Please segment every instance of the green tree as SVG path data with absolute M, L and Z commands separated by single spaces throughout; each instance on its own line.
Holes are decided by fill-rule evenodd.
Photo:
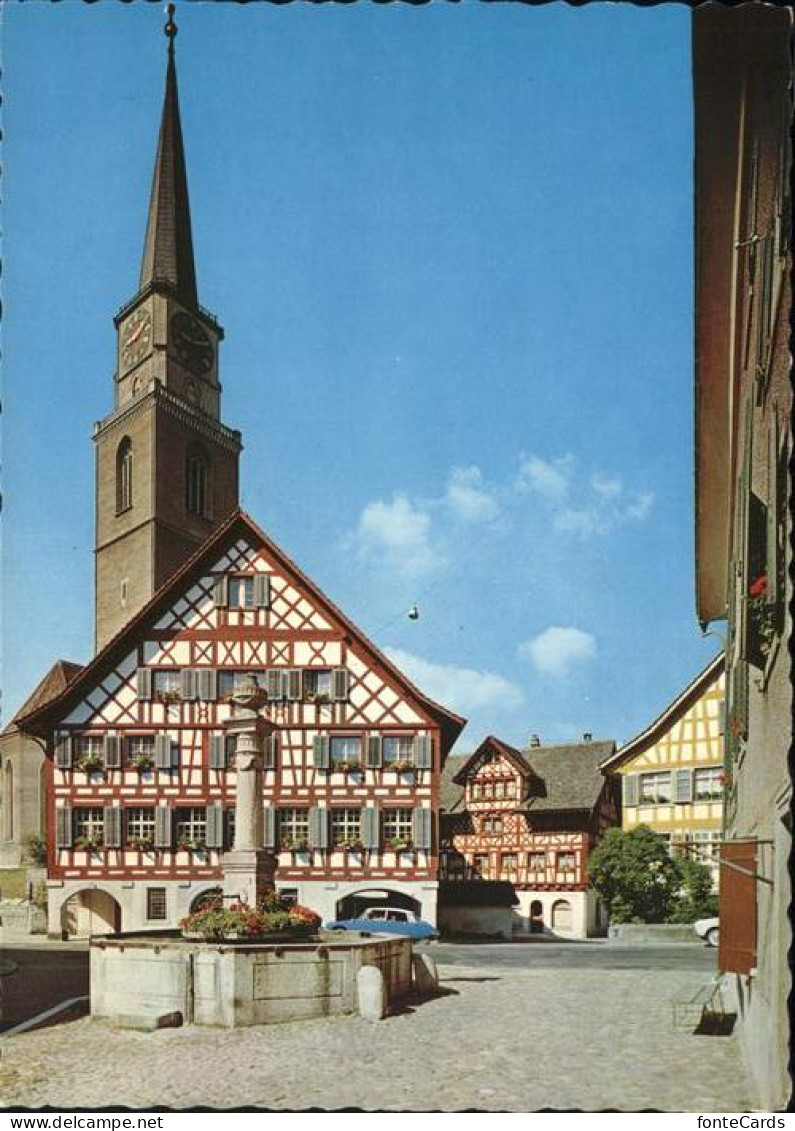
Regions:
M 632 830 L 610 829 L 598 843 L 591 854 L 588 867 L 590 885 L 598 894 L 614 923 L 663 923 L 672 914 L 683 886 L 681 862 L 670 857 L 666 841 L 645 825 Z
M 681 853 L 675 859 L 681 878 L 680 890 L 669 914 L 669 922 L 690 923 L 700 918 L 718 916 L 718 900 L 712 889 L 712 873 L 707 866 Z

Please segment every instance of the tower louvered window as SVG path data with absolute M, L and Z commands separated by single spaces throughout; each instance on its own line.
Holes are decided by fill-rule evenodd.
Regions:
M 133 499 L 132 491 L 133 487 L 133 446 L 129 437 L 124 437 L 120 443 L 117 453 L 116 470 L 116 508 L 118 515 L 131 508 Z

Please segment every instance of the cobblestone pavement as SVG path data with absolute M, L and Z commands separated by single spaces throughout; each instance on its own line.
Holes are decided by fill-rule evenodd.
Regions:
M 694 970 L 512 970 L 440 965 L 443 993 L 376 1024 L 351 1016 L 225 1032 L 192 1027 L 149 1034 L 115 1030 L 108 1023 L 85 1019 L 13 1037 L 4 1042 L 0 1073 L 0 1100 L 5 1106 L 94 1108 L 117 1104 L 145 1110 L 161 1104 L 177 1109 L 197 1105 L 224 1108 L 255 1106 L 284 1110 L 357 1107 L 371 1110 L 456 1111 L 470 1109 L 525 1112 L 547 1107 L 593 1111 L 605 1108 L 743 1112 L 754 1106 L 734 1037 L 698 1036 L 673 1030 L 671 999 L 698 990 L 705 978 Z

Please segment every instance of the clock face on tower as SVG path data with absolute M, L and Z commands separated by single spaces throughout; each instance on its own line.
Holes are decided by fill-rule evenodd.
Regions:
M 180 310 L 171 318 L 171 332 L 176 353 L 181 362 L 191 371 L 200 374 L 207 374 L 212 367 L 214 358 L 213 346 L 209 335 L 198 320 L 186 312 Z
M 148 310 L 142 309 L 135 312 L 130 318 L 124 328 L 121 341 L 121 361 L 125 368 L 137 363 L 147 352 L 151 343 L 151 318 Z

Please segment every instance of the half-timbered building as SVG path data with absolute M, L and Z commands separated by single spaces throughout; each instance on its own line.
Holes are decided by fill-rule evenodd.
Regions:
M 118 341 L 113 410 L 96 425 L 96 655 L 82 670 L 72 666 L 44 703 L 37 697 L 16 721 L 19 731 L 43 743 L 50 932 L 67 934 L 173 925 L 221 882 L 221 855 L 231 844 L 236 775 L 234 738 L 223 728 L 233 710 L 228 698 L 251 673 L 266 692 L 271 735 L 264 747 L 264 845 L 277 854 L 277 888 L 333 919 L 369 903 L 398 903 L 435 920 L 438 862 L 438 797 L 441 766 L 465 721 L 426 698 L 237 506 L 240 433 L 221 422 L 220 323 L 198 301 L 174 50 L 175 25 L 169 15 L 165 94 L 138 292 L 115 316 Z
M 223 725 L 232 712 L 228 695 L 252 672 L 268 695 L 267 712 L 277 729 L 265 748 L 264 845 L 278 854 L 277 888 L 329 918 L 343 916 L 364 902 L 389 902 L 414 908 L 432 922 L 435 918 L 438 862 L 437 814 L 441 765 L 465 722 L 421 694 L 244 513 L 236 513 L 57 697 L 22 721 L 47 742 L 49 928 L 52 934 L 175 925 L 200 899 L 220 886 L 220 854 L 231 845 L 236 753 Z
M 441 879 L 465 885 L 485 880 L 510 882 L 519 900 L 513 919 L 515 930 L 583 937 L 604 932 L 607 924 L 595 894 L 588 888 L 587 867 L 589 852 L 604 829 L 619 822 L 620 797 L 615 776 L 600 769 L 600 763 L 616 749 L 613 741 L 594 741 L 587 735 L 581 743 L 543 747 L 535 737 L 523 751 L 489 735 L 471 756 L 450 758 L 445 770 L 442 828 Z M 454 906 L 454 895 L 448 889 L 445 902 Z

